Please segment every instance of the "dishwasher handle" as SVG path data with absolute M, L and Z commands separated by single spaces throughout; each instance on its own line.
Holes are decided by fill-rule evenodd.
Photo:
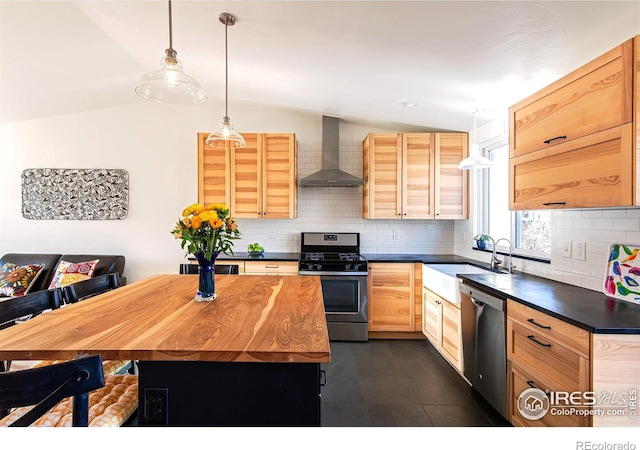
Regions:
M 469 296 L 474 303 L 479 306 L 488 306 L 501 311 L 505 311 L 505 300 L 483 291 L 476 288 L 473 288 L 460 282 L 459 289 L 461 294 Z

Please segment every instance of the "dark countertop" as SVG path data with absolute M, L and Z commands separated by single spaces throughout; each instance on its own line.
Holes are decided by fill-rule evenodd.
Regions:
M 415 262 L 430 264 L 458 264 L 462 263 L 481 264 L 483 262 L 451 254 L 362 254 L 368 262 L 406 262 L 410 263 Z
M 511 274 L 488 273 L 484 274 L 458 274 L 464 283 L 501 298 L 508 298 L 572 324 L 593 333 L 600 334 L 640 334 L 640 304 L 635 304 L 630 302 L 609 297 L 602 293 L 524 273 L 515 272 Z
M 234 255 L 230 255 L 220 254 L 216 260 L 226 260 L 249 261 L 258 260 L 256 261 L 264 260 L 287 261 L 298 261 L 300 257 L 300 253 L 286 253 L 270 252 L 266 252 L 261 256 L 251 256 L 246 252 L 234 252 Z

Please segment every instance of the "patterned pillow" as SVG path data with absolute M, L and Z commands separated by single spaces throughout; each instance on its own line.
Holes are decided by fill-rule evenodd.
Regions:
M 48 289 L 58 288 L 81 281 L 86 280 L 91 278 L 100 259 L 95 259 L 97 260 L 74 263 L 62 260 L 60 261 Z
M 7 262 L 0 269 L 0 295 L 12 297 L 21 296 L 27 294 L 42 271 L 44 264 L 32 264 L 20 266 L 13 263 Z

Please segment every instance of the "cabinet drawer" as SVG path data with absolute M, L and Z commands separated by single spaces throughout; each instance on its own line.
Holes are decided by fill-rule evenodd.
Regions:
M 518 398 L 523 391 L 533 387 L 544 391 L 542 392 L 563 390 L 561 388 L 552 384 L 545 384 L 529 374 L 524 370 L 515 364 L 510 364 L 510 370 L 509 380 L 510 386 L 510 419 L 511 423 L 517 426 L 540 427 L 566 427 L 589 426 L 589 416 L 553 414 L 552 411 L 548 411 L 542 418 L 535 420 L 530 420 L 522 416 L 518 407 Z
M 245 261 L 245 274 L 252 274 L 281 275 L 297 275 L 298 271 L 298 263 L 294 261 Z
M 549 380 L 557 385 L 563 390 L 570 392 L 589 389 L 589 360 L 570 350 L 541 334 L 512 320 L 507 320 L 507 358 L 514 363 L 526 369 L 541 380 Z
M 508 318 L 519 323 L 547 341 L 553 341 L 571 350 L 588 359 L 590 358 L 590 332 L 553 317 L 517 302 L 508 299 L 507 306 L 507 310 Z
M 627 123 L 632 121 L 633 49 L 633 40 L 630 40 L 601 56 L 528 98 L 511 107 L 510 113 L 512 140 L 511 157 L 515 157 Z
M 633 165 L 629 163 L 632 159 L 633 141 L 633 127 L 630 123 L 613 128 L 565 143 L 548 150 L 542 150 L 519 157 L 510 159 L 510 200 L 512 209 L 527 210 L 554 208 L 577 208 L 619 206 L 629 206 L 634 204 L 633 193 Z

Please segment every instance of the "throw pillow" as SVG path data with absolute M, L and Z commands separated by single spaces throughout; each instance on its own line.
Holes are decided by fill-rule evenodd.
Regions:
M 32 264 L 20 266 L 13 263 L 7 262 L 0 269 L 0 295 L 12 297 L 21 296 L 27 294 L 42 271 L 44 264 Z
M 81 281 L 91 278 L 100 259 L 98 259 L 91 261 L 87 261 L 75 263 L 62 260 L 59 262 L 49 287 L 49 289 L 57 288 Z

